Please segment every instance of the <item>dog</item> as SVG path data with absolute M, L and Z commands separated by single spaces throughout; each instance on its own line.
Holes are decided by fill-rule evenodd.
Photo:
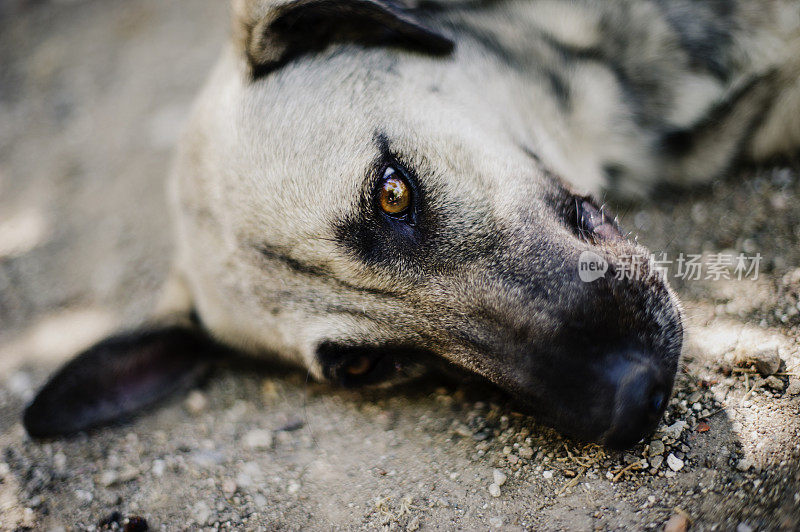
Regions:
M 741 160 L 761 161 L 792 152 L 800 143 L 800 5 L 790 0 L 529 0 L 233 0 L 233 36 L 198 99 L 178 151 L 169 188 L 176 252 L 161 306 L 141 329 L 107 338 L 60 368 L 25 411 L 23 423 L 31 437 L 55 437 L 110 423 L 194 383 L 222 352 L 229 350 L 286 361 L 306 368 L 313 377 L 351 387 L 401 382 L 439 364 L 478 376 L 504 389 L 540 421 L 572 437 L 621 449 L 632 445 L 653 431 L 667 406 L 681 354 L 683 334 L 681 305 L 662 274 L 643 261 L 632 277 L 618 275 L 627 258 L 648 251 L 628 238 L 596 198 L 607 192 L 626 199 L 647 196 L 663 185 L 692 186 L 717 180 Z M 608 267 L 593 283 L 580 280 L 579 261 L 588 252 Z

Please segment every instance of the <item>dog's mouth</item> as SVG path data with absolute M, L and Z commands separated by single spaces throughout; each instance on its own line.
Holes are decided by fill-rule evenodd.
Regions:
M 672 368 L 661 368 L 651 362 L 648 357 L 628 353 L 608 360 L 608 364 L 599 364 L 596 372 L 588 375 L 589 368 L 567 372 L 567 378 L 549 380 L 562 382 L 556 386 L 542 384 L 549 392 L 541 396 L 541 386 L 526 390 L 513 390 L 487 379 L 505 392 L 516 407 L 536 418 L 539 422 L 557 429 L 566 435 L 585 441 L 596 441 L 613 448 L 625 449 L 653 431 L 662 415 L 672 386 Z M 401 345 L 354 345 L 325 340 L 317 349 L 317 356 L 323 375 L 328 381 L 346 388 L 375 387 L 396 385 L 420 376 L 429 368 L 449 369 L 463 375 L 466 370 L 456 368 L 431 352 L 417 347 Z

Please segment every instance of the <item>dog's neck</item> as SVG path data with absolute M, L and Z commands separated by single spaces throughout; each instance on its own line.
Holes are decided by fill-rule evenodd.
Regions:
M 520 141 L 527 143 L 551 169 L 586 192 L 595 193 L 609 187 L 624 195 L 640 195 L 660 180 L 689 183 L 711 179 L 725 170 L 753 138 L 759 125 L 758 114 L 765 113 L 776 90 L 768 80 L 773 65 L 785 61 L 779 48 L 764 45 L 757 62 L 754 58 L 755 51 L 742 52 L 742 42 L 756 42 L 763 28 L 751 24 L 748 35 L 738 31 L 734 12 L 718 13 L 720 7 L 648 2 L 488 2 L 479 9 L 452 8 L 431 14 L 456 38 L 463 63 L 491 63 L 498 67 L 492 76 L 505 76 L 509 87 L 505 100 L 510 123 L 522 131 Z M 705 131 L 702 126 L 711 119 L 735 133 L 723 139 L 716 131 Z M 696 26 L 691 34 L 678 18 L 693 16 Z M 722 111 L 737 106 L 742 110 L 719 116 Z M 702 146 L 697 153 L 683 149 L 688 146 Z M 481 60 L 488 53 L 495 61 Z M 709 159 L 710 151 L 720 156 Z

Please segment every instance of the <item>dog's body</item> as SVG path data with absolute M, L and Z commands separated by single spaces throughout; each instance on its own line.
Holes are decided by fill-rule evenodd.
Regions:
M 613 276 L 625 257 L 645 251 L 627 240 L 588 196 L 607 190 L 629 196 L 649 193 L 658 183 L 691 184 L 717 179 L 741 158 L 761 159 L 787 153 L 800 143 L 800 5 L 790 1 L 679 0 L 583 1 L 421 1 L 412 5 L 372 0 L 275 2 L 244 0 L 234 2 L 235 35 L 200 97 L 179 153 L 170 190 L 177 231 L 175 265 L 155 332 L 108 340 L 77 359 L 50 382 L 26 413 L 26 426 L 33 435 L 57 435 L 105 422 L 149 402 L 197 372 L 199 338 L 207 333 L 220 343 L 261 356 L 278 356 L 306 367 L 316 377 L 356 386 L 413 375 L 433 357 L 491 380 L 518 397 L 545 422 L 579 437 L 625 447 L 652 429 L 662 412 L 675 375 L 682 339 L 680 311 L 664 279 L 642 264 L 633 280 Z M 577 279 L 577 258 L 588 250 L 610 263 L 610 274 L 591 285 Z M 382 194 L 399 186 L 408 200 L 397 213 Z M 74 393 L 88 381 L 99 384 L 93 392 Z

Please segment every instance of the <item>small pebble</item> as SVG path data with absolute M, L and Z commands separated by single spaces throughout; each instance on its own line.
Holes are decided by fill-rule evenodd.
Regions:
M 490 525 L 495 528 L 499 528 L 503 526 L 503 519 L 500 517 L 491 517 L 489 521 Z
M 488 490 L 491 496 L 496 498 L 501 496 L 501 490 L 499 485 L 495 483 L 493 483 L 489 485 Z
M 200 414 L 207 409 L 208 401 L 205 395 L 198 390 L 192 390 L 186 398 L 184 402 L 184 406 L 189 413 L 196 416 Z
M 686 516 L 682 514 L 678 513 L 674 513 L 667 522 L 664 528 L 664 532 L 685 532 L 688 528 L 689 522 Z
M 165 461 L 161 459 L 154 460 L 151 469 L 151 471 L 155 477 L 162 477 L 166 467 Z
M 520 457 L 526 459 L 530 459 L 533 455 L 533 451 L 531 447 L 525 446 L 521 446 L 518 451 L 519 458 Z
M 90 503 L 94 497 L 92 493 L 88 491 L 80 489 L 76 489 L 74 493 L 78 500 L 85 503 Z
M 232 496 L 236 492 L 237 488 L 237 483 L 232 479 L 225 479 L 222 483 L 221 488 L 223 493 L 228 497 Z
M 665 450 L 665 446 L 663 442 L 659 440 L 654 440 L 650 442 L 650 446 L 648 454 L 651 458 L 652 457 L 658 456 L 663 454 Z
M 59 451 L 55 455 L 53 460 L 53 464 L 55 468 L 59 473 L 65 471 L 67 463 L 66 457 L 64 453 Z
M 549 471 L 544 471 L 542 474 L 543 478 L 548 479 L 552 479 L 553 477 L 553 471 L 547 470 Z
M 102 529 L 108 529 L 121 524 L 123 520 L 122 514 L 118 511 L 113 511 L 108 515 L 100 520 L 97 526 Z
M 262 429 L 254 429 L 245 434 L 244 439 L 244 444 L 247 448 L 259 450 L 268 449 L 272 446 L 273 440 L 273 436 L 270 431 Z
M 672 439 L 677 440 L 687 425 L 686 421 L 682 420 L 679 420 L 674 423 L 663 430 L 665 436 Z
M 784 391 L 785 384 L 783 380 L 773 375 L 766 378 L 765 381 L 766 386 L 776 391 Z
M 800 395 L 800 379 L 796 379 L 792 378 L 790 380 L 788 388 L 785 390 L 791 395 Z
M 5 384 L 8 390 L 15 396 L 26 402 L 32 398 L 34 387 L 31 381 L 30 375 L 26 372 L 22 371 L 18 371 L 10 376 Z
M 671 470 L 676 472 L 680 470 L 684 467 L 684 461 L 674 455 L 674 454 L 670 453 L 667 457 L 666 461 L 668 466 Z
M 100 478 L 100 482 L 104 487 L 108 487 L 117 484 L 128 482 L 138 477 L 139 473 L 135 468 L 129 466 L 121 471 L 108 470 L 103 472 Z
M 460 436 L 465 437 L 470 437 L 472 436 L 472 432 L 466 425 L 462 424 L 458 424 L 454 429 L 454 432 Z
M 747 458 L 743 458 L 737 463 L 736 468 L 740 471 L 745 472 L 743 471 L 747 471 L 753 466 L 753 462 L 752 460 Z
M 211 516 L 211 510 L 206 503 L 202 501 L 199 501 L 193 506 L 194 522 L 200 525 L 206 525 Z
M 266 379 L 262 382 L 261 389 L 262 399 L 268 403 L 274 402 L 279 396 L 278 388 L 274 380 L 270 379 Z
M 753 532 L 753 528 L 746 523 L 741 523 L 736 527 L 736 532 Z
M 500 470 L 495 468 L 493 471 L 493 477 L 494 483 L 498 486 L 502 486 L 506 482 L 507 478 L 506 474 Z
M 105 487 L 109 487 L 118 482 L 118 476 L 116 471 L 111 470 L 107 470 L 102 473 L 100 479 L 100 483 Z

